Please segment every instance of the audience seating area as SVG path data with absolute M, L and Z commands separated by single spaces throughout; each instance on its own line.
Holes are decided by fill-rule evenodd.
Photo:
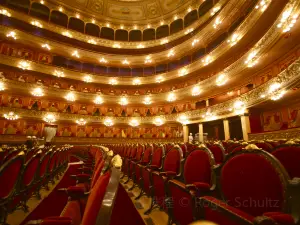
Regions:
M 293 141 L 263 141 L 250 143 L 233 141 L 217 142 L 198 145 L 186 144 L 172 144 L 118 145 L 110 146 L 114 152 L 121 155 L 124 163 L 122 168 L 124 184 L 131 180 L 135 183 L 128 191 L 139 186 L 140 193 L 137 199 L 144 195 L 151 197 L 152 201 L 150 208 L 144 212 L 149 215 L 155 208 L 165 211 L 169 218 L 168 224 L 187 225 L 197 220 L 206 220 L 214 222 L 220 225 L 261 224 L 287 225 L 300 224 L 299 218 L 300 210 L 300 145 Z

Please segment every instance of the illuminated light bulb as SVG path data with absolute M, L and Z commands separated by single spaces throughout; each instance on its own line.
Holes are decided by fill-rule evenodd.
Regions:
M 190 28 L 186 30 L 185 33 L 186 34 L 193 32 L 194 28 Z
M 94 39 L 90 39 L 89 38 L 88 43 L 96 45 L 97 43 Z
M 157 126 L 160 126 L 164 124 L 165 123 L 163 119 L 159 117 L 157 117 L 153 120 L 153 124 Z
M 10 120 L 16 120 L 20 117 L 18 115 L 13 112 L 8 112 L 10 113 L 6 114 L 3 115 L 5 119 Z
M 126 59 L 125 58 L 122 62 L 123 65 L 129 65 L 131 63 Z
M 136 47 L 139 48 L 144 48 L 144 45 L 142 44 L 140 44 Z
M 135 25 L 134 28 L 135 30 L 139 28 Z
M 11 17 L 11 13 L 10 13 L 5 9 L 1 9 L 0 12 L 0 14 L 5 15 L 3 16 Z
M 192 46 L 194 46 L 200 41 L 198 39 L 194 39 L 192 43 Z
M 15 40 L 17 39 L 16 34 L 14 31 L 9 32 L 6 36 L 6 37 L 11 38 Z
M 183 69 L 180 69 L 178 75 L 181 76 L 185 76 L 188 72 L 189 71 L 185 68 L 181 68 Z
M 4 83 L 0 81 L 0 91 L 1 91 L 5 90 L 5 86 Z
M 105 25 L 108 27 L 110 27 L 110 24 L 108 23 Z
M 66 31 L 61 34 L 67 37 L 72 38 L 73 37 L 72 34 L 67 31 Z
M 122 29 L 124 29 L 124 26 L 122 25 L 119 27 Z
M 34 26 L 41 28 L 43 27 L 42 24 L 37 21 L 33 21 L 30 23 Z
M 102 97 L 101 96 L 97 96 L 94 101 L 95 104 L 99 104 L 98 105 L 103 103 L 104 102 Z
M 80 56 L 77 50 L 75 50 L 72 54 L 72 56 L 77 57 L 75 58 L 80 58 Z
M 126 97 L 121 97 L 120 101 L 119 102 L 120 105 L 124 106 L 128 104 L 128 101 Z
M 133 81 L 133 85 L 140 85 L 141 84 L 141 80 L 139 78 L 135 78 Z
M 163 76 L 158 76 L 156 79 L 156 83 L 160 83 L 164 81 L 164 80 Z
M 56 121 L 56 117 L 52 114 L 47 114 L 43 119 L 45 122 L 50 123 L 54 123 Z
M 86 124 L 86 120 L 85 120 L 82 118 L 78 119 L 80 120 L 76 120 L 76 122 L 77 124 L 82 126 Z
M 80 14 L 76 13 L 78 14 L 75 15 L 78 20 L 80 18 Z
M 64 77 L 65 76 L 63 71 L 57 70 L 55 70 L 54 73 L 55 76 L 60 77 Z
M 174 20 L 177 20 L 178 18 L 178 16 L 176 14 L 174 17 Z
M 66 100 L 69 101 L 74 102 L 76 100 L 75 95 L 71 92 L 69 92 L 65 97 Z
M 278 91 L 277 91 L 273 93 L 272 94 L 270 98 L 271 100 L 276 101 L 280 99 L 285 95 L 286 91 L 284 90 L 280 90 Z
M 135 127 L 139 126 L 139 121 L 136 119 L 132 119 L 129 123 L 130 126 Z
M 96 20 L 95 22 L 95 18 L 94 20 L 93 18 L 91 22 L 94 24 L 95 24 Z
M 19 62 L 18 67 L 22 69 L 23 70 L 29 70 L 30 69 L 30 65 L 27 61 L 23 61 L 23 60 Z
M 192 8 L 190 6 L 187 11 L 190 12 L 192 11 Z
M 146 63 L 144 64 L 148 64 L 152 63 L 152 61 L 151 56 L 147 56 L 144 62 Z
M 41 0 L 40 3 L 43 4 L 44 4 L 44 0 Z
M 200 87 L 198 86 L 196 86 L 192 88 L 192 96 L 196 96 L 200 95 L 201 91 Z
M 86 76 L 85 76 L 83 80 L 85 81 L 83 82 L 89 83 L 93 81 L 92 77 L 88 75 Z
M 216 30 L 218 27 L 222 22 L 220 18 L 218 18 L 220 17 L 216 18 L 215 23 L 214 22 L 213 26 Z
M 161 45 L 166 44 L 168 43 L 168 39 L 164 39 L 161 41 Z
M 205 114 L 206 115 L 202 115 L 202 118 L 204 118 L 208 121 L 209 120 L 215 120 L 216 118 L 216 117 L 213 113 L 208 110 Z
M 239 114 L 244 114 L 246 109 L 245 103 L 239 100 L 238 100 L 234 103 L 234 107 L 235 113 L 241 115 Z
M 63 12 L 64 8 L 63 10 L 63 7 L 59 7 L 59 11 L 62 12 Z
M 212 9 L 211 16 L 215 15 L 220 9 L 220 6 L 216 6 L 218 7 L 215 7 Z
M 205 57 L 202 61 L 204 65 L 205 66 L 211 63 L 212 61 L 212 57 L 209 55 Z
M 48 44 L 44 44 L 43 43 L 42 48 L 44 48 L 50 51 L 51 49 L 51 48 Z
M 247 58 L 245 62 L 246 65 L 247 63 L 247 67 L 252 67 L 258 63 L 258 57 L 256 57 L 257 53 L 257 51 L 254 51 L 250 53 Z
M 255 7 L 255 9 L 259 9 L 263 12 L 264 12 L 266 8 L 267 8 L 269 3 L 271 2 L 266 0 L 261 0 Z
M 167 98 L 167 101 L 170 102 L 172 102 L 176 100 L 176 96 L 175 93 L 172 92 L 171 94 L 170 92 Z
M 98 61 L 101 63 L 107 63 L 108 61 L 103 57 Z
M 170 50 L 167 56 L 170 57 L 171 57 L 175 55 L 174 50 Z
M 111 78 L 109 81 L 110 86 L 111 85 L 115 85 L 119 83 L 118 82 L 116 78 Z
M 221 74 L 217 77 L 216 82 L 216 84 L 217 86 L 221 86 L 226 84 L 228 80 L 228 78 L 225 74 Z
M 233 34 L 230 39 L 227 40 L 228 43 L 232 46 L 236 44 L 240 39 L 241 37 L 237 34 Z
M 44 93 L 42 89 L 38 87 L 39 88 L 35 88 L 32 92 L 32 95 L 38 97 L 44 96 Z
M 113 48 L 121 48 L 120 44 L 116 43 L 114 45 L 113 43 Z
M 178 122 L 184 125 L 188 124 L 189 122 L 189 121 L 186 115 L 180 115 L 177 119 Z
M 104 125 L 109 127 L 114 125 L 114 123 L 112 119 L 110 118 L 108 118 L 104 120 Z
M 278 90 L 281 86 L 281 84 L 277 82 L 276 82 L 272 84 L 271 84 L 269 88 L 268 93 L 270 94 Z
M 151 28 L 151 25 L 149 24 L 148 23 L 147 28 Z
M 149 105 L 152 104 L 152 100 L 151 97 L 147 96 L 147 98 L 146 96 L 143 102 L 145 105 Z
M 164 25 L 164 21 L 162 21 L 161 20 L 160 25 Z

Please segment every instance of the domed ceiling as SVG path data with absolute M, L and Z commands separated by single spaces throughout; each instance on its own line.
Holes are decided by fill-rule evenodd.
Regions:
M 124 21 L 142 21 L 156 19 L 164 17 L 175 13 L 181 9 L 185 9 L 194 1 L 188 0 L 125 0 L 63 0 L 59 1 L 51 1 L 55 4 L 60 4 L 69 8 L 72 8 L 87 14 L 93 14 L 97 18 L 101 19 L 105 18 L 112 21 L 117 21 L 115 20 Z

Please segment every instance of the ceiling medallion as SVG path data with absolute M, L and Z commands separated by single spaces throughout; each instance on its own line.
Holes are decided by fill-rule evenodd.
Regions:
M 82 118 L 78 119 L 80 120 L 76 120 L 76 123 L 81 126 L 84 126 L 86 124 L 86 120 L 85 120 Z
M 113 120 L 110 118 L 108 118 L 104 120 L 104 125 L 109 127 L 114 125 Z
M 18 115 L 13 112 L 9 112 L 8 114 L 4 114 L 4 118 L 8 120 L 16 120 L 20 117 Z
M 139 121 L 136 119 L 132 119 L 131 121 L 130 119 L 129 125 L 133 127 L 135 127 L 139 126 Z
M 54 123 L 56 120 L 55 116 L 52 114 L 47 114 L 43 119 L 45 122 L 50 123 Z

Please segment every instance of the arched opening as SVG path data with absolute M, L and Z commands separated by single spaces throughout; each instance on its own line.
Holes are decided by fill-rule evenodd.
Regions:
M 46 21 L 48 21 L 50 13 L 50 12 L 49 8 L 45 6 L 38 3 L 33 3 L 31 7 L 30 14 L 30 15 Z
M 151 28 L 149 29 L 147 29 L 143 31 L 143 39 L 144 41 L 155 40 L 155 29 Z
M 68 28 L 70 29 L 84 33 L 84 22 L 81 20 L 77 18 L 72 17 L 69 19 L 69 23 Z
M 184 27 L 187 27 L 196 21 L 198 18 L 197 10 L 193 10 L 184 17 Z
M 116 30 L 115 39 L 115 40 L 120 41 L 128 41 L 128 31 L 124 30 Z
M 173 34 L 178 32 L 183 29 L 183 21 L 182 19 L 178 19 L 178 20 L 173 21 L 170 26 L 170 34 Z
M 100 37 L 105 39 L 114 40 L 114 30 L 110 28 L 104 27 L 101 28 Z
M 67 15 L 63 14 L 62 12 L 56 11 L 52 11 L 50 17 L 50 22 L 51 22 L 58 25 L 65 27 L 69 26 L 68 25 L 68 19 Z
M 159 27 L 158 27 L 156 31 L 156 39 L 164 38 L 165 37 L 169 36 L 169 29 L 168 25 L 164 25 Z
M 131 32 L 130 30 L 129 37 L 129 41 L 142 41 L 142 32 L 139 30 L 132 30 Z
M 100 27 L 96 25 L 91 23 L 87 23 L 85 27 L 85 33 L 92 36 L 99 37 L 100 33 Z

